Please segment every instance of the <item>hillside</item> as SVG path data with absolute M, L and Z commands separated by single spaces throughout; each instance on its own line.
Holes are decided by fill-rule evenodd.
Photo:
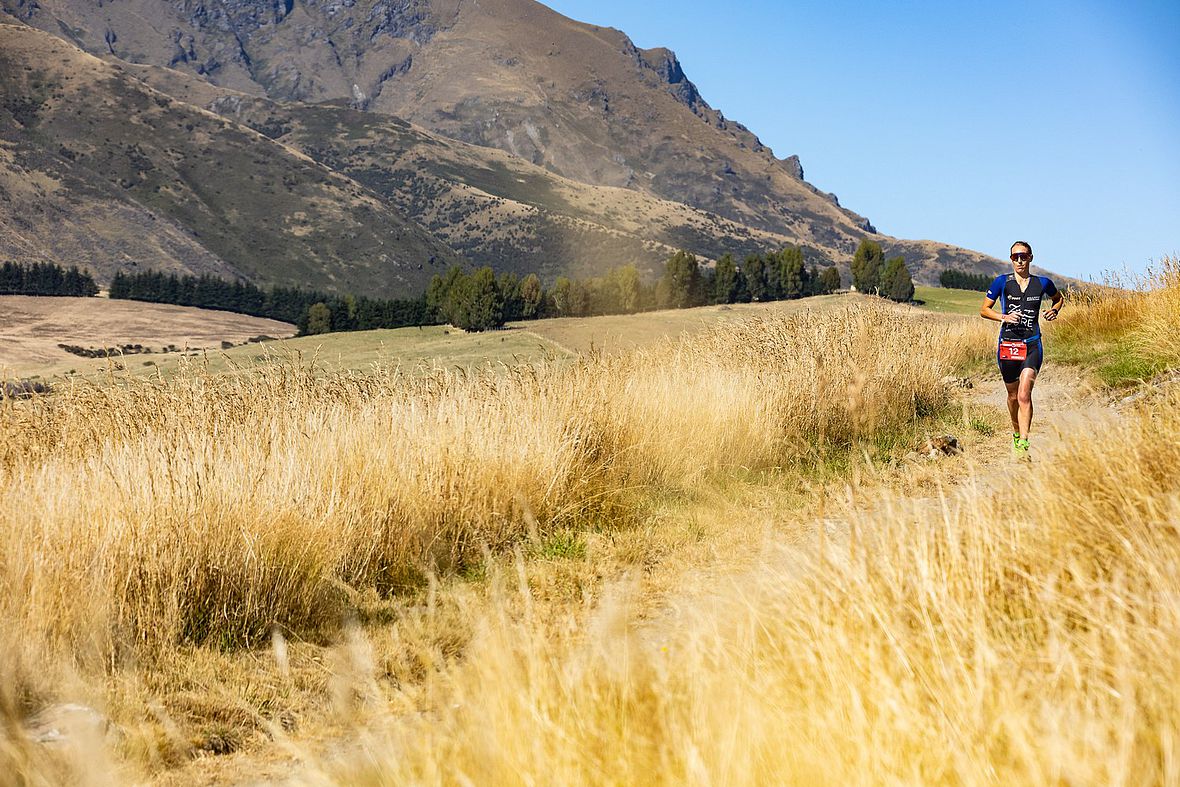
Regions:
M 88 349 L 101 349 L 136 344 L 151 349 L 152 353 L 130 356 L 130 363 L 143 368 L 148 361 L 152 366 L 163 357 L 160 353 L 170 345 L 180 349 L 220 349 L 222 341 L 238 345 L 258 336 L 282 338 L 294 335 L 295 327 L 283 322 L 220 311 L 102 298 L 0 296 L 0 380 L 8 376 L 39 375 L 45 377 L 73 370 L 82 371 L 106 366 L 105 360 L 83 358 L 60 348 L 61 343 Z
M 0 24 L 0 256 L 59 261 L 87 266 L 103 281 L 121 267 L 144 266 L 182 272 L 240 276 L 260 284 L 296 284 L 324 289 L 396 295 L 421 292 L 430 276 L 462 258 L 434 237 L 351 180 L 250 129 L 160 93 L 113 64 L 102 61 L 57 38 L 23 26 Z
M 619 187 L 594 186 L 565 178 L 510 154 L 444 137 L 399 119 L 340 106 L 274 102 L 209 85 L 173 69 L 127 64 L 126 69 L 157 89 L 233 119 L 302 152 L 370 189 L 474 262 L 520 273 L 537 272 L 550 282 L 557 274 L 596 275 L 611 265 L 629 262 L 655 276 L 670 252 L 686 247 L 712 260 L 727 252 L 738 256 L 771 251 L 802 242 L 799 238 L 758 230 L 683 204 Z M 823 250 L 807 246 L 811 258 L 821 264 L 828 262 Z
M 888 253 L 905 253 L 918 279 L 932 283 L 943 266 L 998 271 L 996 261 L 978 253 L 931 242 L 904 241 L 878 234 L 869 222 L 806 182 L 797 157 L 777 158 L 754 134 L 710 107 L 687 78 L 673 53 L 665 49 L 640 50 L 621 32 L 574 22 L 531 0 L 486 0 L 480 3 L 421 0 L 393 5 L 375 0 L 328 4 L 227 2 L 212 6 L 137 0 L 98 4 L 73 0 L 42 0 L 36 4 L 0 0 L 0 6 L 25 22 L 69 39 L 94 52 L 132 62 L 172 67 L 242 93 L 285 101 L 324 102 L 400 117 L 458 140 L 501 149 L 556 174 L 587 184 L 617 187 L 686 204 L 749 227 L 820 249 L 828 259 L 845 261 L 863 236 L 880 240 Z M 553 228 L 544 225 L 534 231 L 543 236 Z M 576 238 L 583 228 L 564 226 Z

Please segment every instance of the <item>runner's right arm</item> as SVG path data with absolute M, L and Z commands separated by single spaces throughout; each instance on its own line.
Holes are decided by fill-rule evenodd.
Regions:
M 1017 314 L 1005 314 L 994 310 L 993 306 L 1002 293 L 1006 282 L 1006 277 L 1002 275 L 996 278 L 986 293 L 980 311 L 980 316 L 989 320 L 1012 324 L 1020 322 Z

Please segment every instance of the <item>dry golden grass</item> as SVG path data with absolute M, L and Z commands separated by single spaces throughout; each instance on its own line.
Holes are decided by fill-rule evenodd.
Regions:
M 711 328 L 719 323 L 736 322 L 779 312 L 806 312 L 817 318 L 816 313 L 828 308 L 845 307 L 863 297 L 853 294 L 809 297 L 805 299 L 706 306 L 681 309 L 672 309 L 621 315 L 607 315 L 591 317 L 562 317 L 513 323 L 512 327 L 532 334 L 574 353 L 596 353 L 617 354 L 648 347 L 664 341 L 669 337 L 678 337 Z
M 1093 367 L 1101 379 L 1112 385 L 1149 378 L 1162 369 L 1180 363 L 1180 336 L 1176 329 L 1176 316 L 1180 309 L 1180 260 L 1164 256 L 1158 264 L 1141 275 L 1115 277 L 1105 286 L 1079 287 L 1069 294 L 1070 300 L 1057 331 L 1065 356 L 1071 360 Z
M 307 779 L 340 783 L 764 784 L 768 783 L 1169 784 L 1180 780 L 1180 688 L 1172 678 L 1180 667 L 1180 473 L 1180 396 L 1175 392 L 1155 408 L 1132 413 L 1112 433 L 1079 435 L 1057 462 L 947 494 L 940 503 L 893 500 L 870 512 L 843 511 L 850 526 L 792 547 L 772 540 L 759 561 L 672 605 L 677 614 L 643 624 L 631 609 L 626 584 L 562 626 L 520 610 L 519 590 L 473 612 L 476 632 L 465 660 L 433 682 L 426 715 L 403 716 L 366 743 L 372 754 Z
M 525 590 L 501 588 L 501 597 L 469 611 L 475 633 L 465 659 L 433 680 L 428 697 L 413 699 L 428 714 L 402 716 L 366 742 L 370 754 L 308 773 L 306 781 L 337 783 L 775 783 L 1172 784 L 1180 780 L 1180 689 L 1174 680 L 1180 660 L 1180 390 L 1163 388 L 1102 430 L 1078 432 L 1050 462 L 981 477 L 928 499 L 886 498 L 866 509 L 829 496 L 816 499 L 817 526 L 800 542 L 771 536 L 760 555 L 698 591 L 668 602 L 669 614 L 646 621 L 636 615 L 626 584 L 562 622 L 536 615 Z M 1152 352 L 1166 353 L 1176 340 L 1153 326 L 1180 323 L 1175 276 L 1130 302 L 1120 292 L 1095 293 L 1078 320 L 1140 332 Z
M 600 525 L 625 526 L 639 515 L 641 493 L 687 490 L 727 468 L 765 468 L 819 456 L 825 445 L 842 446 L 938 409 L 947 399 L 938 379 L 952 361 L 940 349 L 949 327 L 923 334 L 915 353 L 913 332 L 890 318 L 889 308 L 869 303 L 815 322 L 802 314 L 736 325 L 646 354 L 589 360 L 577 365 L 409 375 L 394 371 L 365 376 L 275 366 L 252 376 L 197 376 L 151 381 L 129 378 L 117 386 L 78 382 L 50 397 L 5 405 L 0 412 L 0 525 L 8 536 L 0 552 L 0 575 L 8 588 L 0 604 L 27 641 L 79 653 L 93 645 L 104 663 L 128 647 L 140 655 L 183 642 L 213 642 L 228 647 L 258 643 L 275 623 L 305 634 L 338 619 L 350 588 L 390 590 L 415 586 L 430 570 L 455 571 L 533 531 Z
M 352 374 L 279 366 L 244 375 L 76 385 L 50 397 L 0 406 L 0 509 L 0 614 L 6 622 L 0 688 L 0 771 L 45 784 L 87 772 L 126 781 L 187 757 L 181 715 L 286 739 L 277 718 L 290 705 L 345 726 L 336 745 L 303 749 L 300 779 L 323 782 L 534 783 L 1041 781 L 1167 781 L 1176 777 L 1175 690 L 1156 676 L 1174 674 L 1180 634 L 1177 520 L 1180 430 L 1176 398 L 1146 401 L 1114 434 L 1082 435 L 1058 462 L 923 501 L 886 499 L 868 508 L 840 501 L 875 497 L 872 473 L 855 496 L 836 483 L 802 485 L 815 466 L 906 430 L 949 403 L 940 377 L 989 353 L 993 332 L 982 321 L 912 318 L 868 299 L 845 309 L 721 325 L 705 334 L 632 354 L 496 371 Z M 127 730 L 107 769 L 48 755 L 22 731 L 32 710 L 68 697 L 97 698 Z M 487 581 L 438 584 L 448 572 L 487 573 Z M 1163 291 L 1153 291 L 1137 314 L 1164 314 Z M 241 648 L 268 644 L 275 624 L 289 636 L 269 653 Z M 695 499 L 669 519 L 664 500 Z M 641 570 L 632 580 L 612 581 L 628 566 Z M 659 586 L 663 613 L 644 597 Z M 1016 505 L 1022 500 L 1050 500 L 1049 509 Z M 168 712 L 144 712 L 165 694 Z M 352 614 L 365 629 L 339 625 Z
M 1180 364 L 1180 334 L 1177 330 L 1177 316 L 1180 312 L 1180 259 L 1173 257 L 1164 257 L 1148 274 L 1151 297 L 1147 299 L 1140 329 L 1142 345 L 1147 352 L 1172 365 Z

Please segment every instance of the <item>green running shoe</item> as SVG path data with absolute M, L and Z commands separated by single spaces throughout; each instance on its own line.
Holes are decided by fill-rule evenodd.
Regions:
M 1016 450 L 1020 437 L 1018 432 L 1014 432 L 1012 436 L 1013 440 L 1013 450 Z
M 1028 439 L 1022 439 L 1017 436 L 1014 440 L 1014 451 L 1015 455 L 1018 460 L 1028 460 L 1030 457 L 1029 451 L 1030 443 Z

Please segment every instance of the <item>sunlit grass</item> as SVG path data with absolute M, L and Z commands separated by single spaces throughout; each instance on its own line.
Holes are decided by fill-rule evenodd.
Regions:
M 347 743 L 326 757 L 304 751 L 299 779 L 328 783 L 396 783 L 1169 782 L 1177 780 L 1177 690 L 1164 678 L 1180 667 L 1180 545 L 1173 525 L 1180 516 L 1180 400 L 1161 391 L 1107 430 L 1076 434 L 1054 463 L 979 475 L 958 487 L 938 487 L 939 472 L 876 463 L 900 455 L 919 432 L 957 420 L 981 439 L 998 428 L 988 414 L 954 406 L 941 377 L 990 356 L 995 325 L 900 313 L 869 298 L 845 308 L 740 321 L 639 352 L 491 369 L 377 367 L 365 375 L 281 362 L 238 376 L 191 368 L 171 378 L 76 382 L 46 397 L 0 404 L 0 612 L 3 616 L 0 771 L 50 783 L 93 771 L 105 780 L 177 765 L 193 752 L 192 736 L 245 746 L 285 735 L 280 722 L 294 706 L 321 737 L 333 724 Z M 1129 302 L 1112 290 L 1075 302 L 1069 342 L 1131 334 L 1154 359 L 1174 359 L 1178 285 L 1173 274 Z M 23 736 L 27 717 L 52 702 L 83 696 L 123 722 L 126 736 L 72 765 Z
M 1068 293 L 1068 303 L 1052 339 L 1052 352 L 1061 360 L 1091 368 L 1101 381 L 1112 387 L 1129 386 L 1150 379 L 1164 369 L 1180 363 L 1180 334 L 1177 330 L 1176 315 L 1180 308 L 1180 263 L 1174 258 L 1165 257 L 1141 276 L 1117 278 L 1105 286 L 1085 286 Z
M 950 314 L 967 315 L 977 315 L 983 300 L 983 293 L 967 290 L 916 285 L 914 298 L 920 307 L 933 312 Z
M 188 641 L 231 647 L 260 643 L 275 624 L 309 636 L 339 619 L 347 587 L 391 592 L 420 585 L 430 572 L 461 570 L 487 548 L 500 549 L 535 529 L 545 533 L 607 521 L 620 528 L 642 515 L 644 494 L 692 489 L 734 468 L 770 468 L 877 437 L 945 405 L 948 395 L 938 379 L 949 363 L 945 326 L 920 333 L 923 352 L 913 354 L 913 331 L 889 318 L 889 307 L 866 302 L 817 321 L 804 314 L 735 324 L 638 354 L 557 365 L 416 373 L 392 369 L 361 375 L 278 364 L 249 375 L 209 375 L 200 370 L 170 379 L 127 378 L 117 385 L 77 382 L 51 396 L 0 408 L 0 522 L 8 536 L 0 550 L 0 574 L 9 589 L 0 602 L 29 642 L 69 650 L 85 639 L 105 658 L 128 647 L 142 654 Z
M 1180 512 L 1180 401 L 1175 393 L 1103 433 L 1078 435 L 1054 463 L 946 494 L 940 501 L 890 500 L 869 512 L 828 507 L 829 515 L 847 517 L 847 527 L 790 547 L 771 539 L 754 564 L 710 584 L 707 591 L 670 600 L 671 616 L 642 624 L 625 583 L 565 628 L 521 612 L 512 590 L 477 611 L 468 658 L 433 684 L 429 717 L 406 716 L 368 744 L 369 754 L 324 780 L 336 783 L 529 783 L 764 784 L 768 783 L 1171 784 L 1179 780 L 1180 686 L 1165 678 L 1180 669 L 1180 540 L 1174 526 Z M 1069 501 L 1045 510 L 1026 501 Z

